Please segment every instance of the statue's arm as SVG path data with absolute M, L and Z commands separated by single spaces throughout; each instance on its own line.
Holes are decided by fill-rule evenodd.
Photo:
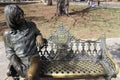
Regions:
M 38 35 L 36 38 L 37 48 L 39 52 L 40 50 L 43 46 L 43 39 L 42 35 Z
M 36 40 L 38 51 L 41 51 L 39 50 L 43 47 L 44 43 L 44 40 L 42 35 L 40 31 L 36 26 L 34 23 L 34 30 L 36 38 Z
M 36 41 L 38 49 L 39 52 L 42 47 L 43 47 L 44 43 L 42 34 L 41 34 L 39 29 L 36 28 Z
M 8 31 L 5 31 L 3 37 L 5 48 L 6 56 L 10 61 L 11 58 L 15 53 L 12 47 L 9 34 Z

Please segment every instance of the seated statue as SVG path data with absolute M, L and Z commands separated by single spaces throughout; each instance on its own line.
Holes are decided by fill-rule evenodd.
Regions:
M 27 78 L 27 80 L 37 80 L 38 76 L 40 61 L 39 51 L 43 45 L 43 39 L 42 35 L 38 29 L 37 28 L 34 22 L 26 21 L 24 17 L 24 13 L 22 9 L 18 6 L 13 4 L 11 5 L 7 5 L 4 10 L 5 17 L 8 29 L 4 32 L 4 36 L 3 34 L 5 46 L 6 56 L 9 60 L 10 61 L 9 65 L 8 69 L 9 67 L 8 75 L 14 77 L 20 77 Z

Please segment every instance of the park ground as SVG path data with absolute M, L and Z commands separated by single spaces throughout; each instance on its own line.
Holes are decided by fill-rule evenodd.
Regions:
M 70 7 L 69 11 L 70 15 L 68 16 L 64 15 L 59 17 L 55 16 L 56 11 L 56 7 L 55 3 L 53 6 L 48 6 L 38 3 L 34 3 L 36 4 L 27 4 L 19 5 L 24 11 L 26 20 L 29 20 L 35 22 L 37 26 L 38 27 L 45 38 L 48 38 L 51 33 L 60 25 L 63 24 L 70 32 L 73 35 L 77 38 L 86 39 L 97 38 L 101 36 L 103 34 L 105 34 L 107 39 L 107 47 L 115 59 L 116 57 L 117 62 L 120 64 L 120 43 L 120 8 L 111 8 L 101 7 L 89 8 L 88 6 L 74 5 L 70 5 Z M 6 26 L 4 15 L 4 9 L 5 5 L 0 5 L 0 80 L 4 80 L 5 78 L 5 73 L 7 69 L 8 60 L 6 59 L 5 54 L 4 46 L 2 36 L 7 27 Z M 120 73 L 117 78 L 114 80 L 120 80 Z
M 26 19 L 29 20 L 31 20 L 35 22 L 37 26 L 40 30 L 44 37 L 47 38 L 51 33 L 53 31 L 61 24 L 63 23 L 64 25 L 72 34 L 73 35 L 78 38 L 97 38 L 101 35 L 104 34 L 108 37 L 120 37 L 119 33 L 120 29 L 120 8 L 104 8 L 100 7 L 90 8 L 87 6 L 74 5 L 70 5 L 70 7 L 69 12 L 70 16 L 66 16 L 66 15 L 59 17 L 55 16 L 56 11 L 56 7 L 55 3 L 53 6 L 48 6 L 38 3 L 34 3 L 36 4 L 29 4 L 25 5 L 25 4 L 19 6 L 24 10 L 24 11 Z M 1 6 L 0 7 L 0 35 L 2 36 L 5 29 L 6 29 L 6 25 L 4 15 L 4 5 L 3 5 Z

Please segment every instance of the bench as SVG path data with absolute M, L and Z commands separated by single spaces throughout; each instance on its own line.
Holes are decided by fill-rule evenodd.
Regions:
M 101 76 L 105 78 L 105 80 L 111 80 L 111 78 L 116 77 L 119 71 L 119 68 L 115 61 L 114 61 L 110 55 L 110 54 L 106 48 L 105 38 L 103 37 L 101 37 L 97 40 L 85 40 L 77 39 L 69 33 L 69 31 L 64 28 L 62 24 L 57 30 L 53 32 L 49 38 L 48 37 L 47 42 L 44 47 L 45 48 L 42 48 L 40 52 L 41 60 L 41 64 L 40 77 L 44 77 L 59 78 L 80 78 L 78 79 L 86 78 L 90 79 L 91 78 L 96 78 L 101 77 Z

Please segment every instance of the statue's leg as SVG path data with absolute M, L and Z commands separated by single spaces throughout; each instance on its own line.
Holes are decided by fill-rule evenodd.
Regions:
M 18 73 L 16 71 L 13 66 L 11 65 L 11 63 L 9 64 L 9 66 L 8 66 L 7 76 L 8 76 L 8 78 L 13 78 L 13 80 L 19 80 L 19 76 Z M 9 80 L 9 79 L 8 79 Z M 11 79 L 10 80 L 11 80 Z
M 33 56 L 31 59 L 31 64 L 27 71 L 26 78 L 28 80 L 40 80 L 38 79 L 39 77 L 39 70 L 40 66 L 39 68 L 40 64 L 40 56 L 39 55 L 37 56 Z

